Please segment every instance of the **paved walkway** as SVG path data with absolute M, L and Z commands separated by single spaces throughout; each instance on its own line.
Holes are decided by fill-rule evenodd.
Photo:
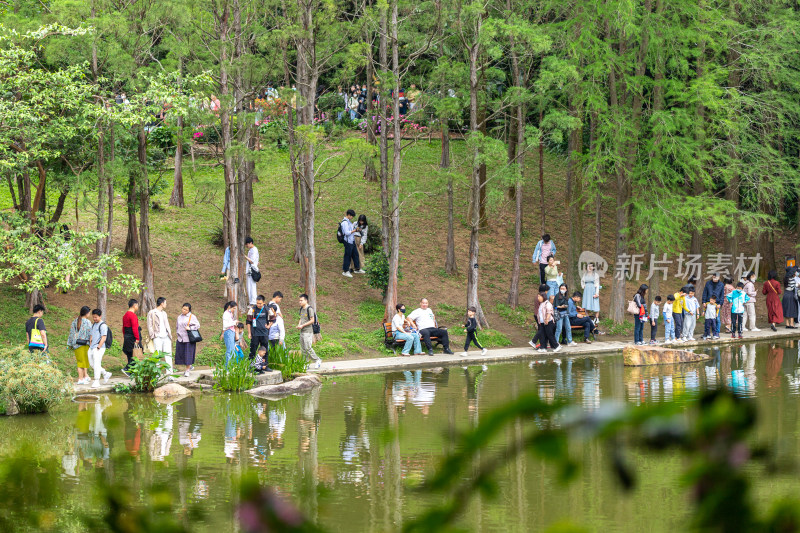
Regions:
M 566 346 L 555 355 L 551 349 L 545 354 L 539 353 L 529 346 L 494 349 L 489 350 L 484 357 L 476 350 L 470 351 L 468 357 L 462 357 L 458 351 L 454 356 L 438 353 L 433 357 L 425 355 L 413 356 L 390 356 L 378 358 L 347 360 L 324 361 L 319 369 L 309 369 L 308 373 L 318 373 L 322 375 L 333 375 L 382 372 L 441 366 L 460 366 L 466 364 L 480 364 L 509 361 L 521 359 L 538 359 L 573 356 L 596 355 L 614 355 L 633 342 L 599 340 L 591 344 L 580 343 L 572 348 Z M 737 343 L 771 340 L 781 340 L 800 337 L 800 330 L 788 330 L 780 326 L 778 331 L 774 332 L 767 328 L 758 332 L 747 332 L 743 340 L 733 339 L 724 335 L 718 341 L 698 341 L 673 344 L 676 348 L 707 347 Z M 103 393 L 112 392 L 117 384 L 130 384 L 131 380 L 116 373 L 107 384 L 95 389 L 87 385 L 75 386 L 75 393 Z M 190 371 L 190 377 L 177 377 L 176 382 L 185 386 L 195 383 L 204 375 L 212 375 L 212 369 Z M 260 375 L 259 381 L 279 383 L 280 372 L 272 372 L 277 376 Z
M 631 345 L 633 341 L 599 341 L 590 344 L 582 343 L 572 347 L 565 347 L 555 355 L 551 349 L 545 354 L 539 353 L 529 346 L 488 350 L 484 357 L 476 350 L 470 351 L 468 357 L 462 357 L 458 351 L 453 356 L 437 353 L 433 357 L 425 355 L 411 356 L 391 356 L 379 358 L 351 360 L 324 361 L 319 369 L 311 369 L 307 371 L 328 375 L 381 372 L 403 370 L 414 368 L 486 363 L 508 361 L 526 358 L 533 359 L 591 355 L 611 355 L 619 352 L 626 346 Z M 723 333 L 720 340 L 713 341 L 699 341 L 671 344 L 670 346 L 678 348 L 706 347 L 775 339 L 780 340 L 800 337 L 800 331 L 779 327 L 777 332 L 767 329 L 756 332 L 744 332 L 744 340 L 732 339 Z M 649 336 L 645 334 L 645 339 L 649 342 Z

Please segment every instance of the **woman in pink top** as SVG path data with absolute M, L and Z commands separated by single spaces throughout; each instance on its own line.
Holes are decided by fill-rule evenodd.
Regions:
M 237 310 L 237 304 L 233 301 L 229 301 L 224 305 L 223 320 L 223 328 L 222 337 L 226 347 L 225 362 L 226 366 L 235 353 L 235 344 L 236 324 L 238 323 Z

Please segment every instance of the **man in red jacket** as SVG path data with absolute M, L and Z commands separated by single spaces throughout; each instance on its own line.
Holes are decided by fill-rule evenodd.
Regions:
M 126 365 L 122 370 L 125 375 L 129 377 L 128 371 L 133 363 L 133 348 L 138 345 L 141 346 L 141 329 L 139 325 L 137 313 L 140 305 L 136 299 L 131 299 L 128 303 L 129 307 L 128 311 L 123 316 L 122 322 L 123 332 L 123 344 L 122 351 L 126 356 L 128 361 Z

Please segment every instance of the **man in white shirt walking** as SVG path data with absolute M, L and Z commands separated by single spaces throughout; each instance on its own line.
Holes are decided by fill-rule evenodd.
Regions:
M 355 268 L 354 272 L 360 274 L 366 273 L 361 267 L 359 258 L 354 240 L 355 238 L 355 233 L 359 231 L 358 226 L 352 221 L 356 214 L 353 209 L 348 209 L 345 216 L 340 224 L 342 234 L 344 238 L 344 251 L 342 275 L 346 277 L 353 277 L 349 271 L 351 260 Z
M 245 240 L 245 247 L 248 249 L 246 258 L 248 262 L 245 277 L 249 305 L 254 307 L 258 295 L 257 288 L 257 280 L 260 280 L 261 275 L 259 268 L 259 252 L 252 238 L 248 236 Z M 257 279 L 254 279 L 254 272 Z
M 407 318 L 414 322 L 420 335 L 426 346 L 429 356 L 434 356 L 433 351 L 431 337 L 438 337 L 442 345 L 444 354 L 453 354 L 449 346 L 449 338 L 447 330 L 438 327 L 433 311 L 429 307 L 429 303 L 427 299 L 423 298 L 420 302 L 420 307 L 414 310 Z
M 154 344 L 155 349 L 159 354 L 164 356 L 165 360 L 168 365 L 169 380 L 173 382 L 174 378 L 170 375 L 173 373 L 172 342 L 171 331 L 168 318 L 165 309 L 167 302 L 165 297 L 159 297 L 156 302 L 157 306 L 148 313 L 147 318 L 147 323 L 148 333 Z

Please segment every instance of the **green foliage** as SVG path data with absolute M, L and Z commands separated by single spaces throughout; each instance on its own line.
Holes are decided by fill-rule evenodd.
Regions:
M 611 318 L 601 318 L 599 322 L 600 329 L 604 331 L 606 334 L 614 336 L 631 336 L 633 333 L 634 327 L 633 323 L 626 321 L 615 323 Z
M 513 344 L 511 340 L 504 334 L 496 330 L 490 329 L 483 329 L 478 332 L 478 337 L 482 345 L 488 348 L 507 347 Z
M 495 308 L 495 311 L 508 323 L 521 328 L 534 323 L 534 315 L 522 306 L 518 306 L 512 309 L 511 307 L 504 303 L 498 303 Z
M 21 413 L 42 413 L 69 398 L 73 389 L 71 380 L 56 368 L 52 364 L 44 354 L 32 354 L 24 347 L 0 350 L 0 404 L 4 413 L 7 409 L 8 402 L 12 401 L 16 403 Z
M 383 320 L 385 311 L 385 307 L 382 302 L 374 301 L 365 301 L 359 303 L 357 310 L 357 315 L 359 323 L 364 325 L 373 326 L 376 324 L 380 324 Z
M 132 382 L 132 390 L 139 392 L 151 392 L 156 388 L 161 380 L 165 377 L 165 373 L 169 367 L 165 360 L 157 352 L 151 355 L 147 355 L 140 360 L 136 360 L 132 366 L 128 369 Z
M 389 263 L 388 258 L 381 247 L 377 247 L 374 253 L 367 258 L 364 268 L 369 286 L 379 290 L 385 295 L 388 288 L 389 278 Z M 400 265 L 398 265 L 398 270 L 397 274 L 398 280 L 402 279 L 402 275 Z
M 268 359 L 270 368 L 280 371 L 285 380 L 290 379 L 293 374 L 306 372 L 309 363 L 299 350 L 289 350 L 285 345 L 270 346 Z
M 222 391 L 226 391 L 237 392 L 247 390 L 253 387 L 255 383 L 255 375 L 249 358 L 247 356 L 240 358 L 233 357 L 226 366 L 223 361 L 218 361 L 213 373 L 214 389 Z
M 164 150 L 172 149 L 175 145 L 175 137 L 174 132 L 170 127 L 164 126 L 153 129 L 148 135 L 148 142 Z

